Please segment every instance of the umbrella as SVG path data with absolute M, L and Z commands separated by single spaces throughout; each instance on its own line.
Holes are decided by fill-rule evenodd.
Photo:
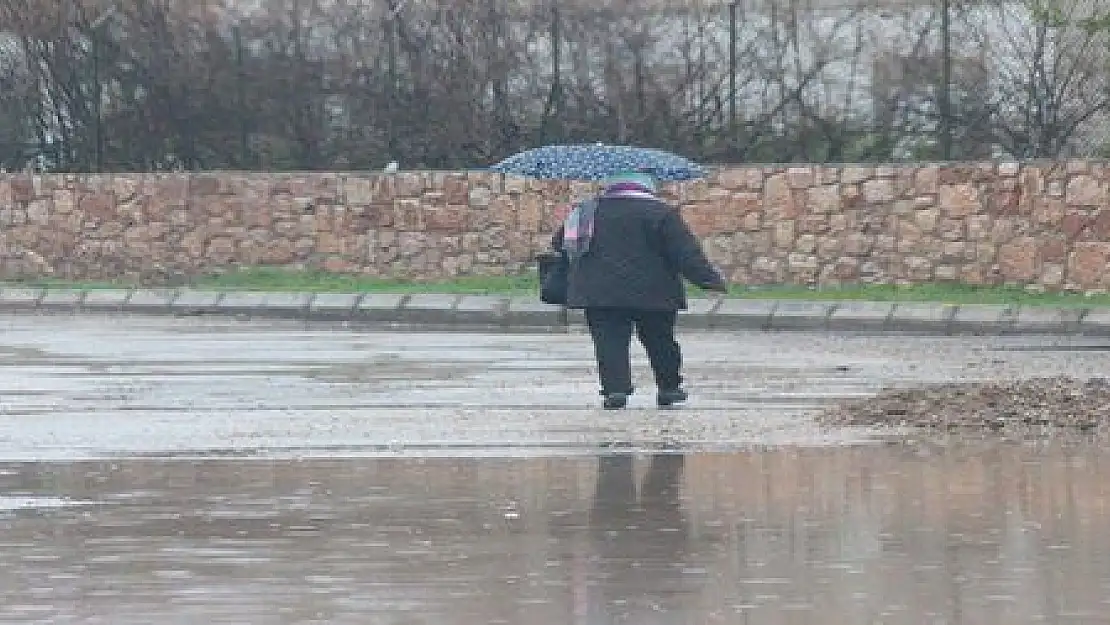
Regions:
M 613 146 L 599 144 L 553 145 L 530 149 L 512 156 L 489 168 L 494 172 L 544 179 L 573 180 L 591 181 L 603 179 L 614 174 L 632 171 L 648 172 L 661 181 L 673 181 L 688 180 L 704 176 L 705 172 L 700 165 L 682 156 L 658 149 L 629 146 Z

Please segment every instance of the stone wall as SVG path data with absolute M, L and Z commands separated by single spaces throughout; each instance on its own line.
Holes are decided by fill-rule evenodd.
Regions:
M 552 229 L 568 200 L 591 192 L 591 185 L 532 181 L 489 174 L 420 172 L 393 174 L 249 174 L 227 173 L 104 175 L 0 175 L 0 277 L 136 278 L 148 281 L 206 273 L 240 265 L 273 265 L 431 279 L 464 275 L 511 274 L 528 270 L 532 255 L 546 247 Z M 1016 284 L 1033 288 L 1099 290 L 1110 287 L 1107 264 L 1110 259 L 1110 164 L 1069 161 L 1065 163 L 928 165 L 899 167 L 744 167 L 719 170 L 709 179 L 669 186 L 665 195 L 680 208 L 712 256 L 737 283 L 762 284 L 783 283 L 814 284 L 955 281 L 973 284 Z

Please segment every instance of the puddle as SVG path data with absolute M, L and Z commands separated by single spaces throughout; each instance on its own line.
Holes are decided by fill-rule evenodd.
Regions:
M 1102 623 L 1110 606 L 1110 450 L 1084 444 L 946 443 L 702 453 L 639 453 L 543 458 L 118 459 L 98 462 L 0 464 L 0 487 L 10 493 L 51 492 L 52 496 L 27 498 L 52 509 L 49 514 L 12 515 L 0 537 L 0 621 L 139 623 L 419 623 L 428 625 L 669 623 L 852 624 Z M 113 505 L 70 507 L 73 502 L 108 501 Z
M 44 509 L 96 505 L 96 502 L 88 501 L 77 501 L 64 498 L 36 496 L 6 496 L 0 495 L 0 513 L 13 511 L 24 510 Z

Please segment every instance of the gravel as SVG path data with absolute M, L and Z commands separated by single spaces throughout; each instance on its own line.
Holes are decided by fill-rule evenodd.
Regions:
M 874 398 L 850 401 L 834 406 L 818 417 L 826 425 L 910 428 L 934 431 L 965 432 L 1063 431 L 1083 433 L 1101 432 L 1110 429 L 1110 378 L 1079 379 L 1068 377 L 1052 377 L 1015 380 L 1002 382 L 946 383 L 912 389 L 887 391 Z

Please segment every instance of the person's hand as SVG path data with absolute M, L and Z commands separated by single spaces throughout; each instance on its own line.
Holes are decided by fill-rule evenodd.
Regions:
M 721 293 L 723 294 L 728 292 L 728 281 L 725 279 L 723 271 L 719 265 L 713 264 L 713 269 L 717 279 L 714 284 L 707 286 L 706 290 L 712 292 Z

